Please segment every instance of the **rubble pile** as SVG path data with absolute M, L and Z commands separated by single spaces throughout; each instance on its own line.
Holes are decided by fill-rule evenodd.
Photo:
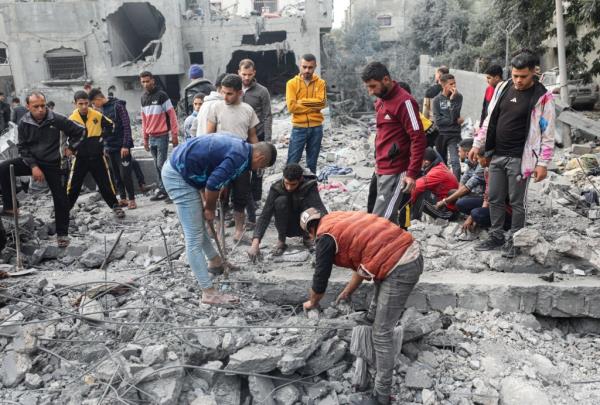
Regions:
M 360 404 L 362 396 L 355 388 L 370 389 L 372 377 L 361 382 L 356 371 L 364 367 L 373 377 L 372 358 L 357 356 L 351 336 L 362 314 L 354 304 L 324 305 L 322 310 L 303 313 L 300 305 L 288 305 L 283 298 L 262 299 L 275 290 L 267 274 L 277 269 L 296 269 L 312 275 L 312 255 L 293 239 L 286 254 L 276 259 L 267 252 L 277 235 L 269 231 L 262 244 L 266 254 L 257 265 L 249 264 L 244 245 L 229 245 L 229 259 L 243 268 L 229 279 L 216 278 L 217 288 L 241 295 L 241 306 L 213 307 L 199 303 L 200 292 L 186 262 L 182 235 L 173 206 L 138 199 L 139 210 L 128 211 L 126 220 L 116 220 L 96 193 L 83 194 L 71 215 L 71 246 L 61 251 L 55 247 L 51 200 L 48 195 L 20 194 L 23 249 L 30 275 L 0 279 L 0 403 L 38 404 L 129 404 L 238 405 L 242 404 L 291 405 Z M 408 308 L 402 318 L 393 389 L 398 404 L 485 405 L 599 403 L 600 353 L 597 320 L 587 318 L 558 320 L 525 313 L 508 313 L 497 309 L 480 311 L 441 306 L 438 311 L 419 312 L 415 307 Z M 485 232 L 462 234 L 460 224 L 441 221 L 414 221 L 410 230 L 420 242 L 426 259 L 425 273 L 461 270 L 539 273 L 551 282 L 583 277 L 596 278 L 600 260 L 598 251 L 600 224 L 591 214 L 598 206 L 579 198 L 599 185 L 600 176 L 582 171 L 572 177 L 561 163 L 549 181 L 531 187 L 529 225 L 514 238 L 523 253 L 510 262 L 495 252 L 474 254 L 471 241 L 484 237 Z M 328 209 L 364 209 L 373 167 L 373 142 L 366 136 L 369 120 L 326 130 L 319 168 L 329 166 L 352 170 L 342 175 L 335 170 L 319 185 Z M 279 178 L 286 154 L 285 137 L 290 131 L 288 117 L 281 113 L 275 120 L 276 133 L 280 133 L 278 165 L 268 170 L 265 185 Z M 11 242 L 1 255 L 7 271 L 16 258 Z M 599 153 L 593 147 L 583 155 Z M 3 219 L 10 236 L 10 221 Z M 579 155 L 565 156 L 565 162 Z M 306 293 L 310 284 L 301 285 Z

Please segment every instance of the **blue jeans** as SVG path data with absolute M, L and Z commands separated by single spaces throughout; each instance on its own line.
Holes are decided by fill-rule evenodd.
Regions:
M 166 160 L 168 155 L 169 135 L 167 132 L 167 134 L 158 136 L 150 136 L 149 141 L 150 151 L 154 160 L 155 165 L 157 170 L 158 184 L 159 189 L 164 192 L 165 188 L 162 180 L 161 171 Z
M 460 212 L 465 215 L 471 215 L 472 210 L 482 207 L 484 200 L 483 196 L 466 196 L 461 198 L 456 202 L 456 206 L 459 211 Z
M 316 173 L 317 163 L 320 151 L 323 134 L 323 128 L 322 125 L 320 126 L 304 128 L 298 127 L 294 127 L 292 130 L 288 152 L 287 164 L 300 162 L 305 146 L 306 148 L 306 160 L 307 166 L 315 175 Z
M 204 223 L 204 211 L 201 198 L 198 190 L 187 183 L 177 171 L 171 165 L 167 160 L 162 169 L 162 176 L 167 193 L 175 205 L 178 217 L 184 233 L 187 258 L 193 273 L 203 289 L 212 287 L 212 282 L 208 272 L 208 267 L 206 259 L 212 259 L 218 256 L 212 244 Z

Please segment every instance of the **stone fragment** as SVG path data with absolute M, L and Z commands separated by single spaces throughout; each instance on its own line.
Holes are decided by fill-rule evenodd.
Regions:
M 293 354 L 287 353 L 278 361 L 277 366 L 281 372 L 285 375 L 291 375 L 297 370 L 301 368 L 306 365 L 306 361 L 301 357 L 294 356 Z
M 252 376 L 248 376 L 249 389 L 254 403 L 259 403 L 265 405 L 277 405 L 273 397 L 273 393 L 275 389 L 275 386 L 272 380 L 268 378 Z
M 407 370 L 405 378 L 405 386 L 409 388 L 425 389 L 433 387 L 433 381 L 426 370 L 422 367 L 416 366 L 410 366 Z
M 16 387 L 24 379 L 26 374 L 31 370 L 32 364 L 31 360 L 27 355 L 11 350 L 3 354 L 2 365 L 0 372 L 0 379 L 5 388 L 9 388 Z
M 412 320 L 407 320 L 404 326 L 404 333 L 403 342 L 409 342 L 415 340 L 436 330 L 442 328 L 442 323 L 440 315 L 437 311 L 425 316 L 419 316 Z
M 214 381 L 219 374 L 218 372 L 212 372 L 208 370 L 219 370 L 223 367 L 223 363 L 220 361 L 212 361 L 202 365 L 203 370 L 195 370 L 195 373 L 201 378 L 206 381 L 209 385 L 213 385 Z
M 142 353 L 142 360 L 145 364 L 150 366 L 160 362 L 164 362 L 166 360 L 167 350 L 167 345 L 150 345 L 152 346 L 147 346 L 143 348 Z
M 138 357 L 141 355 L 142 351 L 142 346 L 136 344 L 132 344 L 130 343 L 124 348 L 119 351 L 121 355 L 123 355 L 124 358 L 128 359 L 132 356 Z
M 219 405 L 239 405 L 241 398 L 241 380 L 239 376 L 235 376 L 221 375 L 216 382 L 211 391 L 215 399 L 215 402 Z
M 551 250 L 551 244 L 544 240 L 540 240 L 537 244 L 530 249 L 529 253 L 534 259 L 538 264 L 545 265 L 546 261 Z
M 190 404 L 191 405 L 219 405 L 216 401 L 215 396 L 211 394 L 209 395 L 201 395 L 195 398 Z
M 525 404 L 538 405 L 549 405 L 551 404 L 545 392 L 527 382 L 526 380 L 511 376 L 503 379 L 501 383 L 500 396 L 502 405 L 521 405 Z
M 541 236 L 538 230 L 531 228 L 526 227 L 517 231 L 513 236 L 513 242 L 514 246 L 521 247 L 531 247 L 536 245 Z
M 301 394 L 298 388 L 294 385 L 287 385 L 281 388 L 280 388 L 275 392 L 274 397 L 277 405 L 293 405 L 300 400 Z
M 143 399 L 157 405 L 174 405 L 178 404 L 178 400 L 183 386 L 183 378 L 180 376 L 176 377 L 162 378 L 149 382 L 140 383 L 140 394 Z M 148 395 L 144 394 L 144 392 L 150 394 Z
M 308 359 L 305 366 L 301 369 L 301 373 L 308 375 L 319 374 L 333 367 L 346 353 L 348 349 L 348 345 L 345 341 L 341 340 L 336 336 L 322 343 L 318 350 Z
M 436 396 L 434 391 L 427 389 L 423 389 L 421 393 L 422 403 L 424 405 L 434 405 L 436 401 Z
M 27 387 L 31 389 L 35 389 L 39 388 L 43 385 L 43 381 L 41 377 L 38 374 L 26 373 L 24 382 Z
M 546 357 L 540 354 L 535 353 L 530 359 L 535 368 L 537 373 L 545 379 L 549 381 L 558 382 L 560 379 L 560 372 L 558 368 Z
M 592 152 L 592 146 L 589 144 L 573 144 L 571 148 L 571 153 L 575 155 L 581 155 L 588 154 Z
M 253 345 L 246 347 L 230 356 L 230 360 L 225 369 L 229 370 L 258 373 L 267 373 L 275 369 L 279 360 L 282 358 L 282 353 L 281 349 L 274 347 Z

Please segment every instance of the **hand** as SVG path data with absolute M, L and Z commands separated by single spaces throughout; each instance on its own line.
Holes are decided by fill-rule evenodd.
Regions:
M 130 150 L 127 148 L 121 148 L 120 154 L 123 159 L 130 155 Z
M 316 309 L 318 306 L 318 304 L 313 304 L 311 300 L 309 300 L 303 303 L 303 309 L 306 311 L 313 310 L 311 309 Z
M 404 186 L 403 187 L 402 192 L 407 194 L 412 192 L 412 191 L 415 187 L 416 183 L 414 178 L 406 176 L 403 181 Z
M 435 204 L 436 209 L 439 209 L 437 210 L 444 208 L 446 205 L 445 199 L 443 199 L 441 200 Z
M 178 145 L 179 142 L 177 137 L 173 139 L 172 142 L 173 147 L 179 146 Z
M 480 148 L 473 146 L 470 150 L 468 154 L 468 158 L 471 162 L 475 162 L 477 159 L 478 153 L 479 155 Z
M 215 210 L 213 210 L 205 208 L 204 211 L 204 217 L 206 221 L 214 221 L 215 217 Z
M 462 125 L 465 121 L 463 117 L 460 117 L 457 119 L 457 123 L 460 125 Z
M 462 226 L 462 228 L 464 232 L 469 231 L 473 231 L 475 224 L 472 217 L 470 216 L 468 216 L 464 222 Z
M 489 167 L 489 166 L 491 162 L 491 158 L 486 158 L 488 157 L 479 159 L 479 163 L 481 166 L 481 167 L 485 168 Z
M 547 167 L 543 166 L 536 166 L 533 174 L 534 180 L 535 183 L 539 182 L 543 180 L 547 177 Z
M 144 147 L 145 151 L 149 152 L 150 150 L 149 143 L 145 142 L 144 143 Z
M 343 290 L 338 296 L 335 302 L 336 305 L 340 304 L 343 301 L 347 301 L 350 299 L 351 293 L 346 292 L 346 290 Z
M 65 148 L 64 151 L 64 156 L 68 158 L 72 156 L 73 156 L 73 151 L 69 148 Z
M 450 97 L 449 97 L 452 101 L 455 97 L 457 93 L 458 95 L 458 92 L 456 88 L 455 87 L 451 87 L 453 88 L 450 88 Z
M 252 246 L 248 249 L 247 253 L 249 258 L 252 263 L 256 263 L 257 258 L 260 256 L 260 252 L 259 243 L 255 243 L 253 240 Z
M 35 182 L 41 183 L 42 182 L 45 180 L 44 174 L 38 166 L 34 166 L 36 167 L 32 167 L 32 176 Z

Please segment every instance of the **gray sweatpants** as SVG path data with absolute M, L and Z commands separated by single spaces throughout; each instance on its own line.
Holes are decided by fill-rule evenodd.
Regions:
M 490 233 L 491 236 L 498 239 L 504 239 L 504 233 L 503 229 L 506 211 L 505 207 L 508 200 L 512 209 L 512 217 L 510 235 L 514 233 L 525 226 L 526 220 L 526 200 L 528 180 L 523 178 L 521 171 L 521 158 L 517 158 L 500 156 L 494 156 L 490 164 L 489 171 L 489 204 L 491 224 Z
M 398 211 L 403 195 L 402 190 L 405 173 L 390 175 L 377 175 L 377 196 L 373 210 L 373 214 L 383 217 L 395 223 L 398 223 Z
M 405 308 L 405 303 L 419 279 L 424 267 L 423 257 L 419 256 L 415 261 L 397 267 L 382 281 L 375 281 L 374 286 L 374 295 L 367 315 L 368 319 L 374 319 L 372 337 L 376 360 L 376 375 L 374 389 L 378 395 L 389 395 L 391 390 L 395 356 L 393 350 L 393 331 Z

